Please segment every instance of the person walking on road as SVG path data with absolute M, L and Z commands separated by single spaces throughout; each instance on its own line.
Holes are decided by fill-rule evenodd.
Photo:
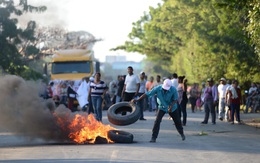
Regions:
M 212 123 L 214 126 L 216 123 L 216 116 L 215 105 L 217 104 L 218 98 L 218 93 L 217 88 L 214 84 L 214 82 L 212 78 L 210 78 L 207 80 L 208 84 L 208 88 L 207 86 L 204 92 L 204 96 L 202 100 L 204 102 L 201 105 L 205 104 L 204 105 L 205 115 L 204 120 L 200 123 L 203 124 L 207 124 L 208 122 L 209 116 L 209 112 L 211 113 Z
M 240 112 L 241 96 L 241 91 L 239 87 L 238 86 L 238 80 L 233 80 L 232 82 L 232 86 L 230 90 L 228 90 L 228 94 L 229 93 L 231 98 L 230 98 L 231 114 L 231 124 L 234 124 L 234 116 L 236 113 L 236 119 L 239 125 L 240 123 L 241 125 L 240 118 Z
M 228 86 L 226 83 L 226 79 L 225 78 L 221 78 L 220 80 L 220 84 L 218 85 L 218 89 L 219 105 L 219 110 L 218 117 L 220 121 L 223 121 L 224 117 L 224 115 L 225 115 L 225 119 L 227 119 L 227 115 L 225 113 L 227 112 L 225 112 L 226 106 L 225 100 L 226 94 L 226 90 Z
M 152 137 L 150 141 L 152 143 L 156 142 L 156 140 L 158 136 L 160 128 L 160 124 L 165 113 L 168 113 L 172 118 L 174 122 L 175 126 L 177 130 L 181 136 L 182 140 L 185 140 L 185 137 L 179 114 L 177 107 L 178 94 L 176 88 L 173 87 L 170 79 L 166 79 L 163 83 L 164 84 L 155 87 L 151 90 L 147 92 L 137 99 L 134 99 L 130 101 L 134 103 L 140 100 L 141 100 L 147 96 L 149 97 L 153 96 L 157 93 L 158 108 L 159 108 L 154 125 L 152 131 Z
M 107 91 L 107 86 L 105 82 L 101 80 L 101 73 L 97 72 L 95 75 L 95 77 L 94 82 L 92 82 L 90 83 L 89 96 L 89 101 L 91 97 L 92 103 L 92 105 L 94 110 L 95 116 L 97 121 L 101 121 L 102 123 L 102 104 L 103 98 L 104 98 Z

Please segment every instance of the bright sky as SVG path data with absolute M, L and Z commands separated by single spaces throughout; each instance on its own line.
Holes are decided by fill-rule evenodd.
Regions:
M 105 55 L 120 55 L 127 52 L 121 51 L 112 52 L 108 50 L 124 43 L 127 39 L 127 35 L 131 32 L 132 27 L 132 23 L 138 21 L 145 11 L 149 11 L 149 6 L 156 7 L 161 0 L 73 0 L 68 3 L 68 7 L 74 8 L 74 10 L 68 13 L 69 26 L 68 27 L 69 30 L 86 30 L 92 34 L 97 38 L 102 38 L 104 41 L 95 44 L 94 49 L 96 57 L 103 61 L 105 60 Z M 138 61 L 142 59 L 144 55 L 133 54 L 127 56 L 128 60 Z M 80 5 L 74 2 L 78 2 L 82 5 Z
M 94 37 L 103 39 L 105 41 L 97 42 L 94 46 L 94 50 L 96 58 L 103 62 L 106 55 L 125 55 L 127 56 L 127 60 L 135 61 L 139 61 L 145 56 L 134 53 L 128 54 L 123 51 L 110 52 L 109 49 L 114 48 L 119 45 L 123 45 L 126 40 L 128 39 L 127 35 L 131 32 L 132 27 L 132 23 L 138 21 L 145 11 L 149 12 L 149 6 L 156 7 L 158 3 L 162 3 L 162 0 L 54 0 L 44 0 L 40 1 L 36 0 L 28 0 L 29 3 L 36 3 L 42 5 L 46 5 L 48 8 L 47 12 L 44 18 L 40 18 L 42 14 L 37 15 L 37 19 L 41 19 L 44 24 L 58 23 L 70 31 L 78 31 L 82 30 L 91 33 Z

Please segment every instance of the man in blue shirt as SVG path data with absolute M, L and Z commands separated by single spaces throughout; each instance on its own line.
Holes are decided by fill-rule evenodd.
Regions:
M 155 87 L 151 90 L 147 92 L 137 99 L 134 99 L 130 102 L 136 102 L 146 97 L 146 96 L 150 97 L 155 95 L 156 94 L 157 95 L 158 109 L 159 109 L 157 115 L 156 120 L 155 120 L 152 132 L 152 137 L 150 141 L 151 142 L 156 142 L 156 138 L 158 137 L 160 126 L 161 121 L 165 113 L 169 113 L 173 120 L 176 128 L 182 138 L 182 140 L 185 140 L 183 129 L 180 118 L 177 108 L 177 104 L 178 94 L 176 88 L 173 87 L 172 84 L 171 80 L 167 79 L 166 79 L 163 84 Z

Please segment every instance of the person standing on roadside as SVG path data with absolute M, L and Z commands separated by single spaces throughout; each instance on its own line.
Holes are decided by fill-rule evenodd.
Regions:
M 128 70 L 128 75 L 126 76 L 124 85 L 122 93 L 121 97 L 122 96 L 123 101 L 128 101 L 128 102 L 132 100 L 133 98 L 137 96 L 139 91 L 140 85 L 140 81 L 138 76 L 133 73 L 133 68 L 134 67 L 130 66 L 126 69 Z
M 226 83 L 226 79 L 225 78 L 221 78 L 220 81 L 220 85 L 219 83 L 218 88 L 219 104 L 219 111 L 218 115 L 219 113 L 218 117 L 220 121 L 223 121 L 225 113 L 226 104 L 225 102 L 226 90 L 228 86 Z M 227 119 L 227 117 L 224 118 Z
M 193 83 L 192 87 L 191 88 L 189 93 L 190 95 L 189 99 L 191 106 L 192 113 L 195 113 L 196 109 L 197 111 L 196 106 L 196 100 L 197 102 L 199 91 L 198 93 L 197 83 Z
M 105 82 L 101 80 L 101 74 L 98 72 L 97 72 L 94 77 L 95 77 L 94 81 L 90 83 L 89 96 L 91 96 L 92 104 L 96 118 L 97 121 L 101 121 L 102 123 L 102 104 L 103 98 L 104 98 L 107 91 L 107 86 Z
M 152 131 L 152 137 L 150 141 L 152 143 L 156 142 L 156 140 L 158 136 L 160 128 L 160 126 L 163 116 L 167 113 L 171 116 L 174 122 L 175 126 L 177 130 L 181 136 L 182 140 L 185 140 L 185 137 L 183 129 L 177 107 L 178 94 L 176 88 L 173 87 L 170 79 L 166 79 L 163 83 L 164 84 L 155 87 L 151 90 L 147 92 L 137 99 L 134 99 L 130 101 L 132 102 L 136 102 L 140 100 L 141 100 L 147 96 L 149 97 L 153 96 L 157 93 L 157 98 L 159 110 L 158 110 Z
M 215 105 L 217 104 L 218 98 L 218 93 L 217 88 L 214 84 L 214 82 L 212 78 L 208 78 L 210 79 L 207 79 L 208 86 L 206 87 L 204 92 L 204 96 L 202 100 L 203 103 L 201 105 L 205 104 L 204 105 L 205 116 L 204 119 L 201 123 L 202 124 L 207 124 L 208 122 L 209 116 L 209 112 L 211 113 L 212 123 L 214 126 L 216 123 L 216 116 Z
M 154 83 L 154 87 L 160 85 L 164 83 L 161 81 L 161 77 L 162 76 L 158 75 L 156 77 L 156 82 Z M 155 99 L 156 107 L 155 106 L 156 110 L 156 115 L 158 110 L 157 96 L 156 94 L 154 98 Z
M 123 101 L 122 100 L 122 93 L 124 86 L 125 79 L 126 75 L 122 75 L 119 81 L 117 86 L 117 90 L 116 103 Z
M 156 101 L 155 96 L 148 98 L 149 107 L 149 111 L 151 112 L 156 110 Z M 155 77 L 151 76 L 150 79 L 146 84 L 146 91 L 148 91 L 152 90 L 152 89 L 155 85 L 154 78 Z
M 185 126 L 186 126 L 187 118 L 187 112 L 186 107 L 188 100 L 186 92 L 187 92 L 187 79 L 183 79 L 186 77 L 184 76 L 179 76 L 178 79 L 179 84 L 177 89 L 178 95 L 178 108 L 180 117 L 184 118 L 182 120 L 182 125 Z
M 239 87 L 238 86 L 238 82 L 237 80 L 233 80 L 232 82 L 232 86 L 230 90 L 228 90 L 229 95 L 230 93 L 230 98 L 231 114 L 231 124 L 234 124 L 234 116 L 236 112 L 236 119 L 239 125 L 240 123 L 241 125 L 240 118 L 240 112 L 241 96 L 241 91 Z
M 146 82 L 145 77 L 145 72 L 142 71 L 140 74 L 140 86 L 139 91 L 137 97 L 138 97 L 142 96 L 145 92 L 146 87 L 145 89 Z M 139 120 L 146 120 L 144 117 L 143 110 L 144 112 L 144 103 L 145 99 L 141 99 L 143 100 L 138 101 L 138 103 L 137 103 L 140 109 L 140 116 Z

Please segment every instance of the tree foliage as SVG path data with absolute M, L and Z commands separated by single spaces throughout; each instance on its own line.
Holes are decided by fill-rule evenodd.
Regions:
M 255 47 L 256 54 L 257 52 L 260 58 L 260 55 L 260 9 L 260 4 L 259 0 L 224 0 L 217 3 L 217 6 L 228 9 L 230 11 L 228 12 L 239 13 L 244 16 L 240 18 L 244 19 L 244 30 L 248 32 L 247 33 L 250 38 L 250 42 L 252 46 L 256 46 Z
M 29 68 L 26 61 L 27 55 L 33 50 L 37 50 L 32 46 L 28 46 L 24 51 L 29 53 L 24 53 L 23 55 L 19 52 L 22 42 L 28 41 L 32 42 L 35 40 L 34 33 L 37 24 L 33 21 L 28 22 L 27 26 L 24 30 L 18 27 L 18 19 L 13 17 L 13 15 L 19 16 L 26 12 L 42 12 L 46 10 L 46 6 L 41 6 L 37 7 L 29 5 L 26 0 L 20 0 L 18 4 L 15 4 L 13 0 L 0 0 L 0 58 L 0 65 L 3 71 L 7 73 L 12 74 L 24 76 L 30 78 L 34 76 L 39 76 L 39 74 L 32 70 L 27 71 Z
M 224 77 L 231 79 L 235 78 L 243 82 L 253 79 L 259 79 L 260 63 L 254 47 L 250 42 L 250 39 L 244 29 L 245 25 L 244 12 L 231 12 L 218 6 L 217 0 L 207 1 L 209 0 L 164 0 L 164 4 L 159 4 L 157 8 L 150 7 L 149 14 L 145 13 L 137 22 L 133 23 L 133 27 L 128 39 L 124 44 L 111 50 L 123 49 L 127 51 L 136 52 L 147 55 L 148 60 L 155 62 L 155 66 L 160 66 L 161 70 L 156 73 L 169 72 L 176 72 L 181 75 L 185 75 L 192 82 L 196 82 L 204 80 L 209 77 L 217 79 Z

